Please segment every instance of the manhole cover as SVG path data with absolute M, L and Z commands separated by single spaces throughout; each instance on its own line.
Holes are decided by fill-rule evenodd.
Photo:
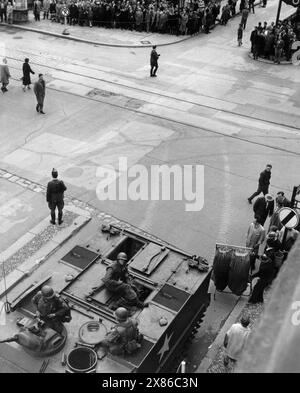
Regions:
M 145 102 L 135 99 L 129 99 L 125 104 L 125 105 L 127 108 L 136 109 L 140 108 L 144 103 Z
M 112 92 L 102 90 L 98 89 L 94 89 L 92 90 L 88 93 L 87 92 L 87 96 L 92 97 L 97 96 L 108 97 L 112 96 L 116 96 L 118 95 Z

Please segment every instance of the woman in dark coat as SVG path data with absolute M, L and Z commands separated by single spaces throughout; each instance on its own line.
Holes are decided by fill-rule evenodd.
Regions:
M 35 72 L 33 72 L 29 64 L 29 59 L 27 58 L 23 61 L 25 61 L 23 65 L 23 79 L 22 77 L 23 85 L 23 89 L 24 93 L 27 86 L 27 89 L 31 89 L 30 88 L 31 81 L 30 74 L 35 74 Z
M 263 296 L 265 288 L 269 286 L 272 282 L 274 278 L 275 274 L 275 271 L 273 263 L 270 258 L 269 258 L 265 255 L 264 254 L 261 258 L 261 264 L 257 273 L 251 276 L 251 279 L 258 277 L 259 279 L 256 284 L 248 301 L 250 303 L 260 303 L 264 301 Z

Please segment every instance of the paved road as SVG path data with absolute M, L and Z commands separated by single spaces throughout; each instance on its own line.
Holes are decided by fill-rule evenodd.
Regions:
M 236 32 L 239 20 L 232 20 L 226 27 L 220 26 L 207 36 L 202 35 L 180 44 L 162 48 L 158 78 L 149 78 L 149 49 L 109 48 L 92 46 L 21 31 L 1 30 L 2 43 L 0 53 L 7 55 L 13 79 L 8 93 L 0 97 L 0 118 L 2 142 L 0 146 L 0 167 L 43 184 L 48 180 L 52 167 L 57 167 L 71 194 L 185 249 L 213 259 L 215 242 L 244 244 L 246 230 L 253 214 L 245 198 L 256 189 L 258 174 L 268 162 L 273 164 L 271 193 L 282 189 L 289 195 L 294 184 L 300 183 L 296 169 L 299 165 L 300 145 L 300 77 L 299 68 L 292 66 L 278 66 L 255 62 L 248 57 L 249 46 L 248 39 L 252 27 L 259 21 L 275 20 L 276 2 L 271 0 L 267 9 L 257 9 L 256 14 L 249 16 L 243 47 L 237 47 Z M 129 168 L 138 163 L 148 168 L 154 165 L 203 165 L 205 174 L 204 189 L 204 206 L 201 211 L 189 212 L 185 210 L 185 201 L 99 201 L 95 191 L 101 179 L 101 171 L 109 164 L 118 170 L 118 157 L 127 157 Z M 226 295 L 213 303 L 206 318 L 205 329 L 199 335 L 189 355 L 189 367 L 199 363 L 199 352 L 203 354 L 238 299 Z M 44 117 L 35 112 L 35 102 L 32 92 L 23 93 L 19 82 L 21 62 L 27 55 L 31 60 L 32 68 L 38 73 L 42 71 L 48 84 Z M 32 224 L 28 220 L 23 226 Z

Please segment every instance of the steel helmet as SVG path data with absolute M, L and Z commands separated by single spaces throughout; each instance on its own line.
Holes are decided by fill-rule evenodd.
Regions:
M 55 294 L 53 288 L 52 288 L 49 286 L 46 285 L 42 287 L 41 290 L 43 297 L 50 299 L 50 298 L 54 297 Z
M 123 322 L 127 320 L 128 316 L 128 312 L 125 307 L 120 307 L 118 308 L 117 308 L 115 312 L 115 316 L 119 322 L 120 321 Z
M 123 252 L 120 252 L 117 256 L 117 260 L 122 260 L 127 261 L 128 259 L 127 254 Z

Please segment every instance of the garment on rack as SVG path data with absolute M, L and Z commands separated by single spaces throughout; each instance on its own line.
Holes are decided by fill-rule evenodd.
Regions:
M 229 271 L 228 286 L 229 288 L 235 295 L 240 296 L 247 288 L 249 276 L 250 266 L 250 257 L 249 253 L 243 253 L 236 251 L 232 253 Z
M 231 258 L 231 254 L 232 254 L 231 250 L 227 251 L 221 251 L 220 249 L 216 249 L 216 254 L 214 260 L 213 267 L 212 278 L 218 291 L 223 291 L 226 287 L 228 284 L 229 269 Z

